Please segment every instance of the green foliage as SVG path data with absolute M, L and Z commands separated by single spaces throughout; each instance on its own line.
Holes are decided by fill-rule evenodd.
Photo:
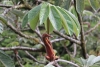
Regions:
M 47 64 L 49 65 L 43 66 L 46 67 L 55 67 L 51 64 Z
M 36 5 L 36 2 L 34 2 L 38 0 L 0 0 L 0 48 L 7 47 L 7 48 L 11 47 L 20 46 L 35 48 L 40 49 L 42 48 L 43 49 L 42 45 L 37 43 L 37 42 L 32 39 L 29 39 L 22 37 L 7 25 L 8 21 L 18 32 L 27 36 L 31 36 L 40 41 L 38 35 L 33 31 L 32 30 L 35 30 L 37 26 L 38 26 L 40 34 L 44 33 L 45 32 L 46 34 L 45 30 L 50 32 L 50 36 L 51 34 L 54 38 L 51 38 L 51 42 L 54 39 L 54 41 L 56 40 L 55 39 L 59 40 L 59 38 L 61 37 L 52 33 L 53 30 L 56 30 L 66 35 L 72 35 L 73 33 L 79 36 L 79 41 L 80 39 L 80 27 L 79 23 L 77 19 L 77 14 L 72 0 L 41 0 L 43 1 L 47 1 L 40 4 L 41 5 Z M 76 0 L 76 5 L 78 13 L 82 14 L 82 19 L 84 30 L 85 30 L 84 33 L 95 26 L 98 22 L 100 19 L 100 8 L 99 3 L 100 5 L 100 0 Z M 93 54 L 87 59 L 80 58 L 77 64 L 78 64 L 83 67 L 83 66 L 98 67 L 100 66 L 100 62 L 99 61 L 100 57 L 96 57 L 92 55 L 100 55 L 100 27 L 99 27 L 95 29 L 90 34 L 86 35 L 86 46 L 88 55 Z M 70 44 L 70 41 L 66 40 L 60 40 L 60 41 L 54 42 L 53 45 L 54 48 L 58 56 L 63 59 L 75 62 L 75 60 L 67 53 L 66 48 L 67 48 L 71 55 L 73 55 L 74 51 L 75 48 L 73 48 L 74 46 Z M 55 67 L 50 64 L 51 65 L 46 65 L 35 62 L 24 52 L 26 51 L 19 50 L 18 53 L 19 57 L 22 57 L 19 60 L 24 67 Z M 10 51 L 5 51 L 5 53 L 0 51 L 0 57 L 3 56 L 3 58 L 1 58 L 0 59 L 1 62 L 4 60 L 3 64 L 1 63 L 0 63 L 0 67 L 5 67 L 5 65 L 8 66 L 11 64 L 9 61 L 9 60 L 13 61 L 8 57 L 10 56 L 13 60 L 14 58 L 15 65 L 16 67 L 20 67 L 18 61 L 15 60 L 15 56 L 12 50 Z M 36 59 L 41 62 L 41 61 L 46 62 L 44 51 L 41 50 L 41 52 L 33 52 L 29 51 L 35 58 Z M 63 67 L 72 67 L 74 66 L 67 63 L 60 62 L 59 65 L 61 65 Z M 77 53 L 74 58 L 80 57 L 81 56 L 80 52 L 80 48 L 78 45 L 76 49 L 77 49 L 76 53 Z M 31 10 L 27 9 L 28 8 L 27 5 L 33 7 Z M 6 7 L 1 7 L 1 5 L 8 6 L 5 8 Z M 85 21 L 87 23 L 89 23 L 84 26 Z M 28 24 L 29 21 L 30 27 L 26 24 Z M 26 2 L 24 6 L 23 7 L 24 2 Z M 88 24 L 91 26 L 89 27 L 88 28 Z M 10 8 L 8 8 L 10 6 L 13 6 Z M 65 48 L 64 48 L 63 44 L 64 46 L 65 44 Z M 18 6 L 18 9 L 15 9 L 17 8 Z M 45 2 L 50 2 L 48 3 Z M 6 57 L 6 62 L 5 60 Z M 84 7 L 85 5 L 85 9 Z M 16 8 L 14 8 L 15 6 Z M 7 63 L 9 62 L 9 64 Z M 68 10 L 65 10 L 66 9 Z M 22 27 L 24 28 L 21 28 Z M 31 29 L 30 28 L 31 26 Z M 69 43 L 66 43 L 67 42 Z M 2 59 L 2 61 L 1 60 Z
M 82 13 L 84 9 L 84 0 L 76 0 L 76 9 L 79 14 L 83 14 Z
M 5 67 L 15 67 L 13 60 L 6 54 L 2 51 L 0 49 L 0 60 L 3 64 Z
M 65 10 L 65 9 L 52 5 L 48 3 L 43 2 L 43 3 L 38 6 L 34 7 L 33 9 L 28 12 L 28 21 L 30 22 L 30 25 L 33 30 L 35 29 L 38 23 L 42 24 L 45 23 L 46 25 L 45 26 L 47 31 L 48 29 L 47 28 L 49 27 L 47 27 L 50 23 L 50 27 L 49 28 L 53 27 L 54 29 L 59 31 L 62 27 L 63 26 L 67 34 L 72 35 L 74 33 L 78 36 L 80 32 L 79 28 L 80 30 L 80 26 L 79 23 L 77 19 L 73 14 L 68 11 Z M 26 21 L 24 20 L 25 21 L 21 24 L 24 24 L 25 25 L 27 21 L 26 19 Z M 27 18 L 27 16 L 24 17 Z M 52 29 L 51 30 L 52 32 Z
M 100 0 L 89 0 L 90 3 L 92 8 L 94 9 L 94 11 L 98 10 L 100 7 Z
M 93 55 L 90 55 L 88 59 L 87 59 L 80 58 L 79 60 L 80 66 L 85 67 L 90 67 L 94 65 L 99 61 L 100 61 L 100 56 L 97 56 L 97 57 Z

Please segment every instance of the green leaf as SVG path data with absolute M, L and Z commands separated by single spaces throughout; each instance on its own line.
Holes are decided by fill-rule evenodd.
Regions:
M 46 65 L 46 66 L 43 67 L 55 67 L 53 65 L 49 64 Z
M 1 20 L 3 24 L 7 24 L 7 20 L 6 19 L 4 16 L 0 15 L 0 22 Z
M 69 11 L 77 17 L 77 14 L 74 6 L 71 6 L 69 9 Z
M 70 12 L 65 10 L 65 9 L 58 7 L 57 7 L 60 12 L 60 14 L 62 14 L 61 18 L 63 19 L 63 23 L 62 21 L 63 26 L 65 29 L 66 33 L 68 33 L 70 35 L 74 34 L 73 33 L 77 34 L 75 35 L 78 36 L 80 32 L 80 26 L 77 18 Z M 65 20 L 65 21 L 64 22 L 64 20 Z
M 38 23 L 39 18 L 39 14 L 41 6 L 42 5 L 39 5 L 35 7 L 29 11 L 28 16 L 28 20 L 30 23 L 30 27 L 34 30 L 36 27 Z
M 55 30 L 60 30 L 62 26 L 61 27 L 61 22 L 62 22 L 61 18 L 55 6 L 50 6 L 50 8 L 49 19 L 52 25 Z
M 42 4 L 39 17 L 40 23 L 40 25 L 45 22 L 46 22 L 47 19 L 49 14 L 49 8 L 48 4 L 44 2 L 43 4 L 42 2 Z
M 12 13 L 19 17 L 23 17 L 24 15 L 24 13 L 20 10 L 13 9 L 12 11 L 11 9 L 11 13 Z
M 90 55 L 87 61 L 87 65 L 90 66 L 94 64 L 92 62 L 93 60 L 95 58 L 97 57 L 93 55 Z
M 63 7 L 68 10 L 71 4 L 71 0 L 63 0 L 63 2 L 62 7 Z
M 6 54 L 2 51 L 0 49 L 0 60 L 3 64 L 5 67 L 15 67 L 14 62 L 15 61 L 11 61 L 13 60 Z
M 79 14 L 83 14 L 82 13 L 84 9 L 84 0 L 76 0 L 76 9 Z
M 94 64 L 99 61 L 100 61 L 100 56 L 95 57 L 92 61 L 92 64 Z
M 28 22 L 28 13 L 26 13 L 23 18 L 22 23 L 22 28 L 25 27 Z
M 62 9 L 63 8 L 57 7 L 58 10 L 61 18 L 62 20 L 62 24 L 67 34 L 71 35 L 71 33 L 69 29 L 68 24 L 70 21 L 69 17 L 65 14 L 67 13 Z
M 35 18 L 30 21 L 30 26 L 33 31 L 36 27 L 39 21 L 39 14 L 38 14 L 34 17 Z
M 74 16 L 76 15 L 74 15 L 68 11 L 67 10 L 68 13 L 66 14 L 68 14 L 73 25 L 73 32 L 77 35 L 75 36 L 79 36 L 80 32 L 80 25 L 78 19 Z
M 89 0 L 90 4 L 94 10 L 95 11 L 100 8 L 100 0 Z

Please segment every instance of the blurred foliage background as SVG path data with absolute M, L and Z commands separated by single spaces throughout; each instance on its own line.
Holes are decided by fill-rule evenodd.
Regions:
M 0 15 L 5 14 L 6 20 L 9 20 L 12 25 L 18 30 L 23 32 L 24 34 L 34 36 L 37 41 L 37 42 L 31 39 L 28 39 L 20 36 L 14 32 L 11 28 L 0 21 L 0 47 L 8 47 L 21 46 L 37 48 L 41 48 L 42 46 L 42 45 L 38 43 L 39 39 L 39 38 L 35 33 L 34 31 L 30 29 L 28 25 L 23 28 L 21 26 L 24 15 L 31 9 L 29 8 L 23 8 L 13 9 L 9 10 L 10 8 L 9 7 L 21 4 L 23 4 L 24 1 L 31 5 L 32 7 L 32 8 L 37 5 L 37 2 L 38 1 L 38 3 L 41 3 L 41 1 L 45 1 L 60 7 L 65 8 L 65 9 L 70 11 L 77 17 L 73 3 L 73 0 L 4 0 L 0 0 L 0 11 Z M 85 32 L 92 28 L 99 22 L 100 24 L 100 0 L 93 0 L 95 1 L 94 3 L 90 3 L 90 0 L 84 0 L 85 2 L 84 1 L 85 6 L 82 17 L 83 21 L 84 27 Z M 85 36 L 86 38 L 86 45 L 87 53 L 90 55 L 94 55 L 99 56 L 100 54 L 100 26 L 97 27 L 97 28 L 93 30 L 94 31 L 90 33 Z M 67 50 L 72 54 L 74 50 L 74 45 L 70 46 L 68 45 L 73 44 L 66 40 L 62 40 L 64 41 L 55 42 L 54 41 L 53 46 L 57 55 L 61 58 L 65 60 L 73 60 L 66 50 Z M 20 61 L 24 66 L 25 67 L 43 67 L 44 65 L 33 61 L 30 57 L 26 55 L 25 51 L 18 50 L 20 51 L 18 51 L 20 59 L 21 57 Z M 37 60 L 45 62 L 46 60 L 44 56 L 45 56 L 45 52 L 43 49 L 43 52 L 30 52 Z M 5 51 L 10 57 L 14 59 L 14 64 L 15 62 L 16 67 L 20 67 L 17 60 L 16 61 L 15 55 L 13 51 Z M 76 45 L 77 47 L 77 53 L 75 57 L 76 58 L 82 57 L 81 56 L 80 51 L 80 47 Z M 39 25 L 40 33 L 44 33 L 46 32 L 44 26 L 45 25 L 41 25 L 40 27 Z M 68 66 L 69 67 L 73 67 L 68 64 L 64 63 L 60 63 L 61 66 L 64 67 Z M 51 38 L 51 40 L 59 38 L 59 36 L 58 36 L 53 33 L 51 33 L 54 38 Z M 1 64 L 3 63 L 0 63 L 0 67 L 5 67 Z M 59 32 L 65 33 L 62 28 L 62 30 Z M 4 7 L 1 6 L 2 4 Z M 65 48 L 68 47 L 68 49 Z M 8 6 L 5 6 L 6 5 Z

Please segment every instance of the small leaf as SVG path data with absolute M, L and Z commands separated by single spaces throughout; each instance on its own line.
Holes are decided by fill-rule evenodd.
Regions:
M 50 6 L 50 8 L 49 19 L 52 25 L 55 30 L 60 30 L 62 26 L 61 27 L 61 22 L 62 22 L 61 18 L 58 12 L 55 7 L 56 6 Z
M 28 16 L 28 20 L 30 23 L 30 27 L 34 30 L 36 27 L 38 23 L 39 18 L 39 14 L 41 6 L 42 5 L 39 5 L 33 8 L 33 9 L 29 11 Z
M 33 17 L 35 18 L 30 21 L 30 26 L 33 31 L 36 27 L 39 21 L 39 14 L 36 15 L 38 16 Z
M 91 5 L 94 10 L 95 11 L 100 8 L 100 0 L 89 0 L 89 1 Z
M 0 60 L 3 64 L 5 67 L 15 67 L 14 62 L 15 61 L 11 61 L 13 60 L 6 54 L 2 51 L 0 49 Z
M 28 22 L 28 13 L 26 13 L 23 18 L 22 23 L 22 28 L 25 27 Z
M 39 17 L 40 21 L 40 25 L 45 22 L 46 22 L 47 18 L 49 14 L 49 8 L 48 4 L 44 2 L 43 4 L 42 2 L 42 4 Z
M 19 17 L 23 17 L 24 13 L 20 10 L 13 9 L 15 10 L 11 10 L 11 14 L 12 13 Z
M 36 14 L 39 14 L 41 6 L 42 5 L 39 5 L 35 7 L 29 11 L 28 15 L 28 19 L 29 23 L 32 19 L 36 18 L 34 17 L 38 15 Z
M 83 14 L 82 13 L 84 9 L 84 0 L 76 0 L 76 9 L 79 14 Z

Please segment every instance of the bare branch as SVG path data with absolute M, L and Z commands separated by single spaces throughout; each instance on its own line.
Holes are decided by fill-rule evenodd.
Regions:
M 66 60 L 60 59 L 53 61 L 48 64 L 48 65 L 51 64 L 52 65 L 56 62 L 64 62 L 72 65 L 76 67 L 80 67 L 78 65 L 72 62 Z
M 26 53 L 32 60 L 41 64 L 47 64 L 45 63 L 41 61 L 42 62 L 39 61 L 27 51 L 25 51 Z
M 15 28 L 11 23 L 7 22 L 7 24 L 13 31 L 19 35 L 28 39 L 32 39 L 36 41 L 37 43 L 44 44 L 32 36 L 29 36 L 24 34 L 20 31 Z
M 75 57 L 77 48 L 77 47 L 75 43 L 73 44 L 74 48 L 73 57 Z
M 78 45 L 82 43 L 78 40 L 72 38 L 68 36 L 58 32 L 59 31 L 54 31 L 54 33 L 66 39 L 78 44 Z
M 0 4 L 0 8 L 1 7 L 11 8 L 13 6 L 7 5 Z
M 65 40 L 65 38 L 61 38 L 57 39 L 51 40 L 51 44 L 52 43 L 60 41 Z
M 26 47 L 18 46 L 16 47 L 0 47 L 0 50 L 8 51 L 9 50 L 25 50 L 35 52 L 41 52 L 41 49 L 34 48 Z
M 61 59 L 55 60 L 55 61 L 59 62 L 63 62 L 68 63 L 77 67 L 80 67 L 78 65 L 72 62 L 66 60 Z
M 95 26 L 86 32 L 85 33 L 84 35 L 88 35 L 90 33 L 98 27 L 99 27 L 100 23 L 99 21 Z

